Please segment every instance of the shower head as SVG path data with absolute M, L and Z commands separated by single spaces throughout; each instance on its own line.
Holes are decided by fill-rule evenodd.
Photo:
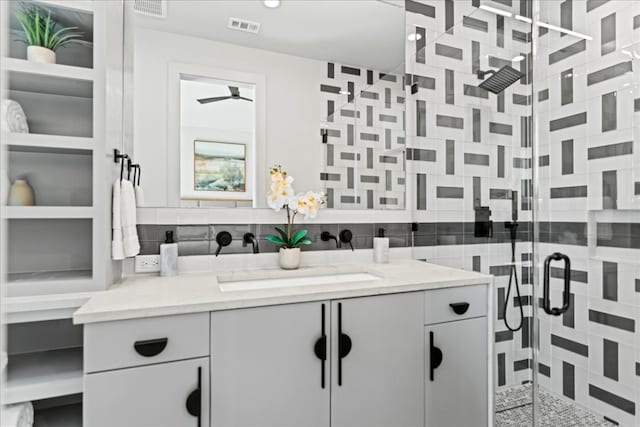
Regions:
M 478 71 L 478 77 L 482 79 L 488 74 L 493 74 L 487 79 L 478 85 L 479 87 L 487 90 L 497 95 L 524 76 L 522 73 L 516 70 L 512 66 L 505 65 L 497 71 L 492 70 L 486 71 Z

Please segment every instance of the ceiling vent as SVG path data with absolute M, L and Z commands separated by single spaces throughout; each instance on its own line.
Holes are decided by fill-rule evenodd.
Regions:
M 167 14 L 167 0 L 134 0 L 133 8 L 136 13 L 147 16 L 158 18 L 166 18 Z
M 230 17 L 228 23 L 228 28 L 241 31 L 257 34 L 260 30 L 261 24 L 256 22 L 250 21 L 243 19 Z

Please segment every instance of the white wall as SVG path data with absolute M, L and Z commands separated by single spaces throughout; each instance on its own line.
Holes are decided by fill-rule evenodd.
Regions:
M 282 164 L 296 180 L 295 187 L 298 191 L 323 188 L 319 178 L 324 163 L 323 150 L 319 133 L 319 123 L 321 119 L 319 86 L 324 62 L 175 34 L 136 29 L 134 39 L 134 144 L 133 159 L 143 167 L 142 179 L 145 192 L 145 205 L 151 207 L 176 207 L 189 205 L 179 201 L 179 195 L 167 181 L 171 171 L 179 167 L 179 159 L 168 156 L 169 148 L 179 141 L 169 141 L 167 127 L 169 121 L 167 104 L 169 83 L 168 78 L 169 64 L 176 62 L 264 75 L 266 83 L 266 155 L 257 159 L 258 170 L 266 168 L 273 164 Z M 257 176 L 259 206 L 264 206 L 263 198 L 266 176 Z

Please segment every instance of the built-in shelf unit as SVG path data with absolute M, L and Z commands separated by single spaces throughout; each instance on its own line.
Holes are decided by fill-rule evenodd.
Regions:
M 113 9 L 123 6 L 117 2 L 71 0 L 10 0 L 2 5 L 2 13 L 10 17 L 3 22 L 2 38 L 11 40 L 4 47 L 0 65 L 3 77 L 2 98 L 14 100 L 20 104 L 27 118 L 30 133 L 12 133 L 2 128 L 3 168 L 11 181 L 26 179 L 35 192 L 35 206 L 6 206 L 6 200 L 1 201 L 6 253 L 3 257 L 3 321 L 8 330 L 8 360 L 3 393 L 4 403 L 32 401 L 36 410 L 36 426 L 82 425 L 80 398 L 70 403 L 67 397 L 82 394 L 82 349 L 81 328 L 72 325 L 72 313 L 92 295 L 105 289 L 111 284 L 109 257 L 110 249 L 108 187 L 107 133 L 106 118 L 109 99 L 106 89 L 108 74 L 107 33 L 122 35 L 122 21 L 109 21 L 109 16 L 119 16 Z M 27 61 L 26 45 L 17 41 L 15 36 L 21 29 L 12 14 L 21 3 L 34 4 L 49 10 L 60 25 L 78 27 L 83 33 L 83 43 L 56 50 L 56 65 Z M 40 348 L 27 348 L 25 341 L 34 340 L 47 344 Z M 55 338 L 43 339 L 46 333 Z M 55 399 L 67 399 L 58 404 Z M 75 337 L 70 343 L 67 335 Z

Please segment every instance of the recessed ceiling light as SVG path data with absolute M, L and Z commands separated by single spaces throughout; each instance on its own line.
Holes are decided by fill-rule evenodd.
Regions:
M 350 95 L 350 92 L 347 90 L 342 90 L 338 92 L 340 93 L 338 94 L 345 95 Z
M 415 33 L 410 33 L 408 36 L 408 40 L 411 41 L 421 40 L 423 35 Z
M 280 0 L 264 0 L 263 2 L 266 7 L 271 8 L 276 8 L 280 6 Z
M 512 62 L 519 62 L 524 60 L 526 58 L 522 55 L 519 55 L 515 57 L 512 60 Z
M 479 8 L 496 14 L 508 17 L 512 17 L 512 13 L 496 8 L 488 6 L 483 4 L 479 6 Z

